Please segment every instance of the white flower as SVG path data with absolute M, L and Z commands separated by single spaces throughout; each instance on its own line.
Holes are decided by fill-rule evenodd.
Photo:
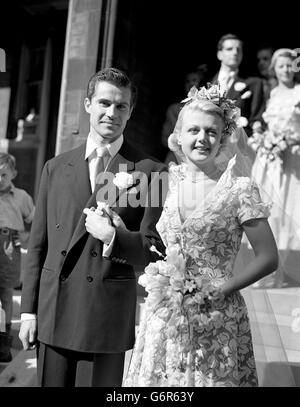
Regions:
M 145 269 L 145 273 L 151 275 L 157 275 L 159 271 L 159 268 L 156 261 L 156 263 L 150 262 L 152 263 L 149 263 L 147 267 Z
M 245 84 L 247 83 L 241 82 L 236 82 L 234 85 L 234 89 L 238 92 L 240 92 L 245 89 L 247 85 Z
M 149 278 L 148 277 L 146 274 L 142 274 L 138 279 L 138 284 L 144 287 L 146 287 L 148 283 Z
M 253 93 L 249 90 L 247 91 L 241 95 L 241 99 L 248 99 L 252 94 Z
M 153 244 L 150 248 L 150 251 L 157 253 L 160 257 L 165 257 L 162 255 L 163 254 L 159 252 Z
M 113 183 L 120 189 L 126 189 L 132 186 L 134 182 L 133 176 L 132 175 L 127 173 L 128 172 L 120 172 L 116 174 L 114 180 L 113 178 Z
M 282 140 L 278 142 L 278 145 L 277 145 L 280 150 L 283 151 L 286 149 L 287 149 L 288 145 L 285 140 Z
M 242 116 L 240 116 L 237 121 L 237 126 L 240 127 L 246 127 L 248 125 L 248 121 L 246 117 Z

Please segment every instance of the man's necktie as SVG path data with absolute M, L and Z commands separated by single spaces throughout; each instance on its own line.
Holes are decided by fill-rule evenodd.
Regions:
M 108 155 L 108 151 L 106 146 L 102 147 L 98 147 L 95 151 L 96 151 L 97 158 L 96 156 L 95 173 L 95 186 L 96 186 L 98 182 L 97 181 L 100 174 L 104 172 L 105 168 L 105 166 L 104 157 Z
M 221 88 L 221 92 L 225 92 L 225 94 L 227 93 L 231 86 L 233 79 L 235 75 L 234 71 L 224 75 L 219 79 L 220 86 Z

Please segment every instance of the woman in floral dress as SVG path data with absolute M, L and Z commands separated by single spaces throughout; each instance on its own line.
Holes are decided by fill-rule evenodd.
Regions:
M 218 87 L 214 86 L 209 89 L 201 88 L 198 92 L 195 87 L 189 92 L 189 97 L 180 113 L 173 137 L 177 140 L 176 146 L 185 157 L 185 164 L 170 166 L 169 191 L 157 228 L 166 247 L 166 258 L 148 266 L 139 281 L 149 291 L 124 386 L 195 386 L 199 387 L 216 386 L 258 386 L 249 322 L 245 302 L 239 290 L 251 284 L 274 270 L 277 265 L 277 248 L 267 220 L 270 206 L 261 201 L 257 187 L 249 178 L 238 175 L 236 155 L 230 159 L 225 171 L 216 165 L 216 158 L 221 146 L 235 129 L 236 110 L 230 100 L 220 97 Z M 236 275 L 232 273 L 235 260 L 244 230 L 255 251 L 255 259 Z
M 255 135 L 250 140 L 250 144 L 257 149 L 257 155 L 253 167 L 253 176 L 259 186 L 263 198 L 274 202 L 269 220 L 280 254 L 280 265 L 277 271 L 262 282 L 267 287 L 274 286 L 281 287 L 285 279 L 300 284 L 299 266 L 300 262 L 300 213 L 299 209 L 300 195 L 300 85 L 295 83 L 295 71 L 294 67 L 296 55 L 294 51 L 289 49 L 278 49 L 272 56 L 271 67 L 275 72 L 278 82 L 278 86 L 272 90 L 268 105 L 263 117 L 267 125 L 266 132 L 262 135 Z M 262 284 L 255 284 L 260 287 Z

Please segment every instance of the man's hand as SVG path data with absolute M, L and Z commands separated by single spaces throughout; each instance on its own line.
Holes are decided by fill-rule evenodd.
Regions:
M 97 213 L 105 217 L 105 216 L 109 217 L 110 220 L 113 226 L 121 228 L 127 230 L 126 226 L 121 217 L 109 207 L 109 205 L 103 202 L 97 202 L 97 207 L 95 211 Z
M 85 225 L 86 229 L 93 237 L 98 239 L 107 245 L 109 245 L 114 235 L 115 229 L 111 224 L 110 217 L 96 213 L 94 209 L 85 208 L 83 211 L 87 216 L 86 217 Z
M 24 350 L 31 350 L 36 348 L 37 327 L 37 323 L 36 319 L 29 319 L 31 320 L 26 320 L 21 322 L 21 325 L 19 333 L 19 339 L 21 340 Z

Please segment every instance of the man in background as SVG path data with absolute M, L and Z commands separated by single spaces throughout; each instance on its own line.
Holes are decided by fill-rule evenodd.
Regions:
M 252 129 L 262 127 L 262 114 L 265 109 L 265 103 L 263 85 L 261 78 L 251 77 L 245 78 L 240 75 L 239 70 L 240 65 L 243 59 L 243 43 L 235 34 L 226 34 L 221 37 L 218 43 L 217 57 L 221 64 L 218 72 L 213 79 L 213 83 L 219 83 L 222 91 L 225 93 L 226 97 L 236 101 L 236 105 L 241 109 L 241 124 L 249 136 L 252 134 Z

